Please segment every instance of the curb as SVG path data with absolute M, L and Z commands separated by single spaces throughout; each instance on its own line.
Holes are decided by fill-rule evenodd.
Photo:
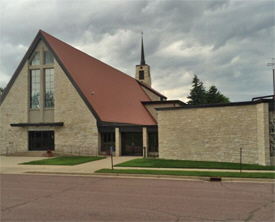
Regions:
M 156 179 L 162 179 L 183 180 L 203 181 L 208 182 L 242 182 L 263 183 L 275 183 L 275 179 L 250 178 L 242 178 L 226 177 L 222 177 L 218 178 L 221 180 L 210 180 L 214 178 L 212 177 L 208 177 L 188 176 L 184 176 L 162 175 L 157 175 L 135 174 L 130 174 L 108 173 L 83 173 L 77 172 L 79 173 L 63 172 L 53 172 L 33 171 L 27 171 L 22 174 L 29 174 L 50 175 L 54 175 L 75 176 L 81 176 L 102 177 L 109 177 L 113 178 L 116 177 L 121 178 L 125 178 Z

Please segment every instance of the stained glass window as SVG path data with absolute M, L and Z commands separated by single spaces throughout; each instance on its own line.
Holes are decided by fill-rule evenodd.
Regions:
M 30 64 L 30 65 L 34 66 L 32 65 L 40 65 L 40 52 L 35 52 L 34 56 L 31 61 Z
M 35 109 L 41 108 L 40 107 L 40 70 L 31 70 L 30 77 L 30 108 Z
M 54 63 L 54 59 L 52 55 L 49 51 L 44 51 L 44 64 L 53 64 Z
M 45 69 L 45 108 L 53 108 L 54 106 L 54 69 Z

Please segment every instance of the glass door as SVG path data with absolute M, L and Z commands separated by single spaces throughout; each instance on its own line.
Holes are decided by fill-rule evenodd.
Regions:
M 141 156 L 143 155 L 142 142 L 142 133 L 122 133 L 122 155 L 131 156 Z

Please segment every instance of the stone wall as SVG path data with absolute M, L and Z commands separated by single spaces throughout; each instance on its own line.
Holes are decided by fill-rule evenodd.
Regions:
M 20 73 L 18 77 L 15 81 L 4 100 L 0 106 L 0 148 L 1 154 L 6 154 L 8 148 L 10 152 L 8 153 L 18 151 L 28 151 L 28 131 L 26 128 L 18 127 L 11 127 L 10 124 L 13 123 L 24 123 L 28 122 L 28 98 L 29 100 L 28 91 L 28 66 L 29 65 L 25 64 Z
M 262 165 L 270 165 L 270 139 L 269 134 L 270 136 L 269 129 L 269 119 L 268 104 L 266 103 L 262 103 L 257 105 L 257 130 L 258 150 L 258 154 L 259 158 L 258 163 Z
M 58 152 L 71 152 L 70 149 L 77 153 L 78 152 L 85 154 L 92 155 L 98 155 L 98 146 L 99 142 L 98 137 L 99 135 L 96 120 L 66 75 L 58 64 L 59 63 L 55 63 L 55 103 L 54 114 L 55 122 L 64 122 L 64 127 L 56 127 L 55 134 L 55 150 Z
M 11 127 L 10 123 L 30 123 L 29 96 L 29 77 L 28 62 L 25 64 L 0 107 L 0 148 L 1 154 L 5 154 L 9 148 L 10 152 L 23 151 L 28 151 L 28 131 L 32 130 L 51 130 L 55 131 L 55 150 L 58 152 L 62 152 L 89 155 L 97 155 L 99 143 L 98 134 L 99 136 L 96 120 L 60 66 L 55 59 L 54 63 L 55 75 L 55 93 L 54 122 L 64 122 L 64 127 Z
M 207 161 L 236 162 L 240 162 L 240 148 L 242 148 L 244 163 L 252 163 L 266 165 L 270 165 L 269 148 L 268 115 L 268 103 L 229 106 L 201 108 L 164 110 L 158 111 L 159 149 L 159 157 L 166 159 L 181 159 Z

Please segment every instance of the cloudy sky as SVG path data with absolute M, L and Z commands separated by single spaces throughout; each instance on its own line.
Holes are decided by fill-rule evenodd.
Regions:
M 0 32 L 1 36 L 0 49 L 0 87 L 5 87 L 16 69 L 38 31 L 41 29 L 96 58 L 134 77 L 135 67 L 140 61 L 140 32 L 144 31 L 145 58 L 147 64 L 151 66 L 152 86 L 170 99 L 180 99 L 185 101 L 190 91 L 192 79 L 195 73 L 208 89 L 213 84 L 225 95 L 233 101 L 245 101 L 257 96 L 269 95 L 273 93 L 272 76 L 272 68 L 266 65 L 275 57 L 274 41 L 275 1 L 240 1 L 229 0 L 209 1 L 167 1 L 128 1 L 114 0 L 110 1 L 74 0 L 0 0 Z

